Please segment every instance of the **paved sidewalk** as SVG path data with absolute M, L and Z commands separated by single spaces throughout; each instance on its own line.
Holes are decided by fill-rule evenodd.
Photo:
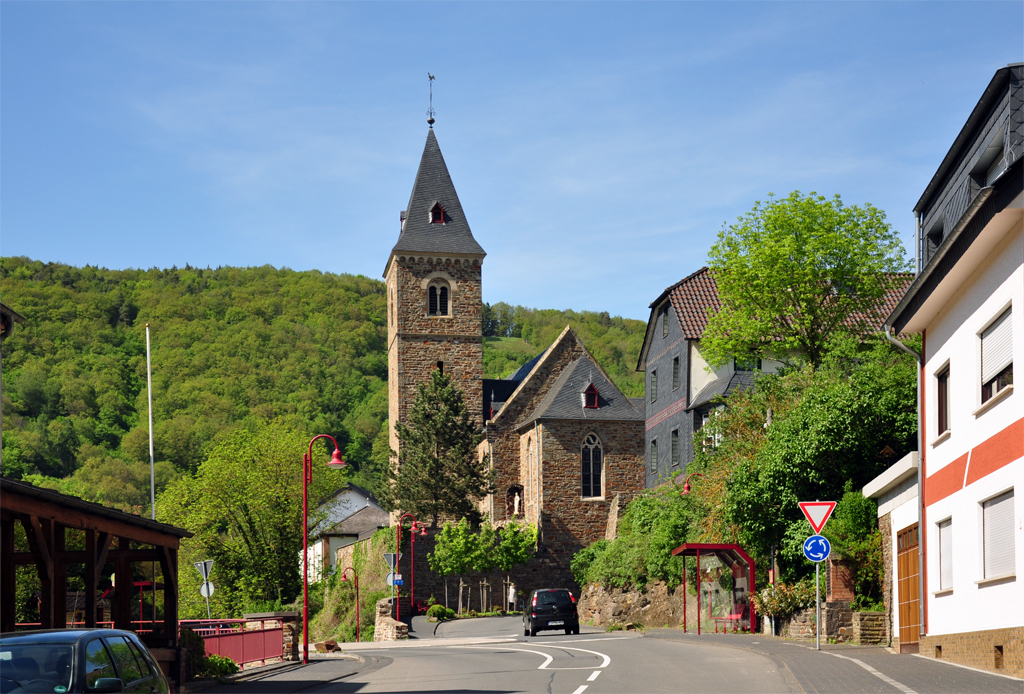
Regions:
M 291 667 L 266 673 L 264 677 L 248 678 L 243 681 L 226 683 L 204 690 L 202 694 L 229 693 L 233 694 L 250 693 L 255 694 L 270 693 L 293 694 L 350 676 L 373 663 L 352 659 L 317 659 L 313 657 L 308 664 L 296 663 Z
M 966 669 L 931 659 L 896 654 L 877 646 L 823 645 L 820 653 L 810 644 L 762 635 L 722 634 L 686 634 L 676 629 L 649 629 L 644 637 L 712 644 L 749 650 L 772 658 L 780 668 L 787 670 L 802 690 L 808 694 L 842 693 L 857 694 L 881 693 L 914 694 L 941 694 L 959 692 L 974 694 L 1023 694 L 1024 681 Z

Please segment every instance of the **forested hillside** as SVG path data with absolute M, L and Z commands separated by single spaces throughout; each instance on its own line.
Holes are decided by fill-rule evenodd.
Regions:
M 383 282 L 364 277 L 263 267 L 251 268 L 116 270 L 38 262 L 23 258 L 0 258 L 1 300 L 26 318 L 3 347 L 3 475 L 32 481 L 121 508 L 148 509 L 148 450 L 144 324 L 151 323 L 155 438 L 158 486 L 181 474 L 193 475 L 215 441 L 249 420 L 274 421 L 302 431 L 335 434 L 354 470 L 354 482 L 376 489 L 386 458 L 386 300 Z M 645 324 L 597 313 L 530 309 L 497 304 L 485 307 L 485 376 L 500 378 L 543 350 L 568 323 L 578 330 L 596 358 L 628 395 L 643 394 L 642 376 L 633 372 Z

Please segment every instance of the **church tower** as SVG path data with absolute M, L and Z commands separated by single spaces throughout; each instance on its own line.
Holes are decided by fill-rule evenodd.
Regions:
M 407 209 L 400 213 L 401 232 L 385 267 L 388 315 L 388 379 L 390 442 L 392 450 L 399 451 L 395 422 L 406 421 L 420 384 L 427 381 L 433 369 L 443 369 L 464 394 L 467 408 L 478 424 L 482 424 L 482 360 L 481 289 L 482 263 L 486 253 L 473 237 L 432 128 L 428 134 Z

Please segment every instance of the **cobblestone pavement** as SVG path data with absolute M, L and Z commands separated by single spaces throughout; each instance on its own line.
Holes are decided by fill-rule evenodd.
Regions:
M 744 649 L 770 657 L 780 668 L 789 672 L 801 691 L 808 694 L 827 693 L 841 693 L 858 694 L 900 692 L 904 694 L 941 694 L 962 692 L 973 694 L 1023 694 L 1024 681 L 963 668 L 932 659 L 909 655 L 897 655 L 882 647 L 823 644 L 820 653 L 813 645 L 760 635 L 724 634 L 685 634 L 677 629 L 650 629 L 644 637 L 693 643 L 716 644 L 727 647 Z

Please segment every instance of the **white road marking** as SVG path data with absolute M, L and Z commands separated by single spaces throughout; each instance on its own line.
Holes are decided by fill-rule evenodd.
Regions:
M 588 685 L 582 685 L 572 694 L 582 694 L 588 687 Z
M 583 670 L 592 669 L 593 666 L 581 667 L 564 667 L 548 668 L 548 665 L 553 661 L 553 657 L 546 653 L 529 649 L 520 648 L 516 648 L 509 646 L 495 644 L 491 646 L 475 646 L 471 645 L 461 646 L 452 646 L 455 648 L 478 649 L 484 649 L 493 650 L 500 647 L 503 650 L 507 650 L 532 653 L 544 656 L 547 660 L 537 669 L 541 670 Z M 610 663 L 610 657 L 605 654 L 598 652 L 584 649 L 564 647 L 554 643 L 549 645 L 535 644 L 541 647 L 559 648 L 563 650 L 570 650 L 584 652 L 602 657 L 603 661 L 597 668 L 606 668 Z
M 601 674 L 601 670 L 596 670 L 589 676 L 587 681 L 592 681 L 596 680 L 599 675 Z
M 918 694 L 916 691 L 882 673 L 865 662 L 858 659 L 842 655 L 829 651 L 820 651 L 821 653 L 851 661 L 864 669 L 881 680 L 907 694 Z M 813 651 L 817 649 L 806 646 L 790 643 L 790 645 Z

